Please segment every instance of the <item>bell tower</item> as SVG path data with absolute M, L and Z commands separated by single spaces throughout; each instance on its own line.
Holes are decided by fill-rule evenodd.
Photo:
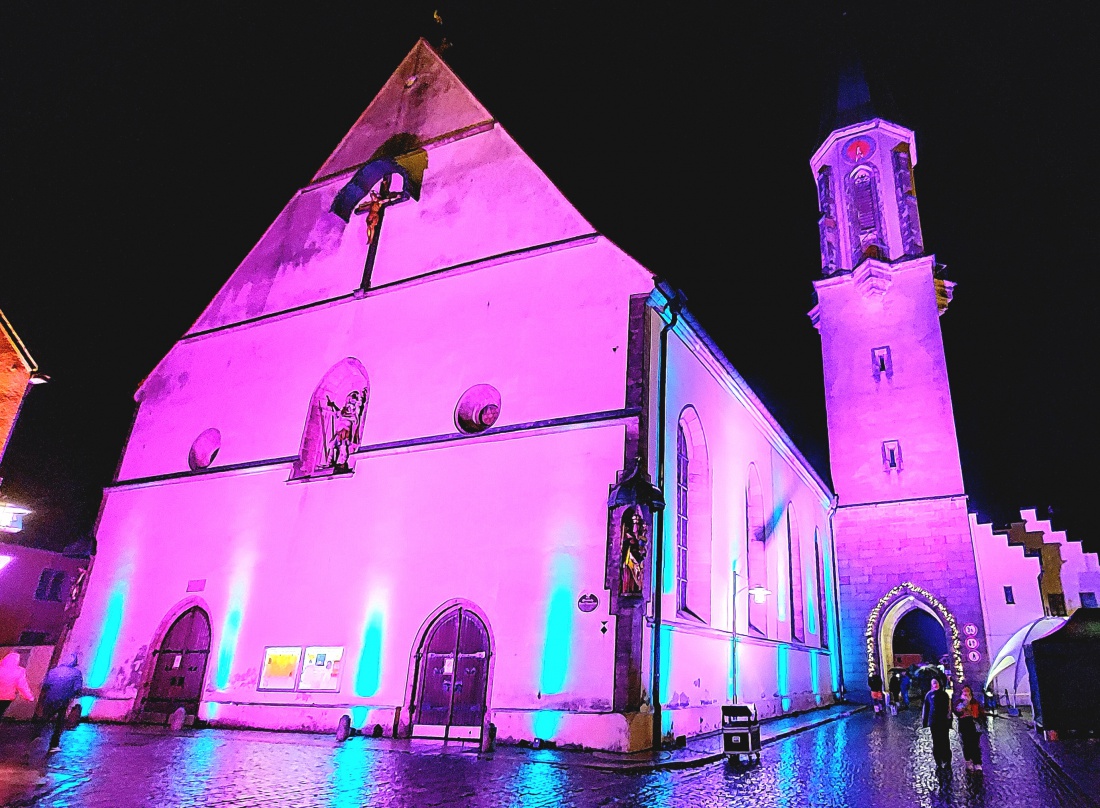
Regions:
M 846 689 L 866 690 L 869 671 L 885 676 L 895 662 L 896 627 L 915 608 L 932 615 L 943 630 L 935 652 L 953 677 L 981 686 L 988 661 L 984 643 L 972 641 L 985 635 L 940 320 L 951 300 L 954 284 L 942 278 L 935 257 L 925 251 L 914 178 L 917 155 L 914 131 L 879 116 L 858 62 L 841 72 L 827 136 L 810 160 L 818 198 L 822 277 L 814 282 L 816 303 L 809 316 L 821 336 L 831 475 L 838 502 L 834 518 L 841 607 L 841 627 Z
M 925 253 L 913 173 L 916 162 L 916 141 L 912 130 L 875 116 L 867 87 L 857 67 L 841 77 L 835 125 L 811 159 L 820 210 L 819 229 L 823 278 L 814 283 L 817 304 L 810 315 L 822 338 L 832 481 L 842 505 L 964 493 L 939 316 L 947 310 L 954 284 L 939 277 L 934 257 Z

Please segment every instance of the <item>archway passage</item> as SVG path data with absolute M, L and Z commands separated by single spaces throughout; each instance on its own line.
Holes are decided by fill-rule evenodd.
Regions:
M 897 667 L 906 667 L 910 664 L 942 664 L 949 670 L 951 663 L 947 639 L 943 626 L 933 615 L 922 609 L 914 608 L 902 616 L 895 626 L 893 638 L 893 664 Z
M 428 630 L 419 657 L 413 728 L 412 736 L 451 739 L 480 739 L 485 714 L 490 650 L 488 631 L 479 617 L 467 608 L 458 607 L 444 613 Z
M 165 722 L 177 708 L 183 707 L 190 722 L 197 714 L 202 692 L 209 653 L 211 636 L 209 619 L 204 610 L 197 606 L 189 609 L 177 618 L 166 633 L 159 648 L 153 655 L 154 670 L 149 691 L 142 706 L 142 721 Z

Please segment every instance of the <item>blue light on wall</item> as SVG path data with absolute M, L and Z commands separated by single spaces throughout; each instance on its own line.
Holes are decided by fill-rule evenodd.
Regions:
M 81 710 L 81 716 L 85 717 L 89 716 L 94 705 L 97 699 L 93 696 L 82 696 L 77 701 Z
M 366 722 L 369 716 L 369 708 L 362 705 L 357 705 L 350 708 L 350 716 L 353 727 L 357 729 L 363 729 Z
M 659 696 L 661 705 L 667 704 L 670 699 L 671 664 L 673 654 L 673 636 L 672 627 L 666 624 L 661 626 L 660 634 L 661 642 L 661 669 L 660 673 L 661 683 L 661 690 Z
M 223 626 L 218 656 L 217 669 L 215 680 L 216 687 L 220 690 L 224 689 L 228 686 L 232 664 L 236 649 L 242 617 L 242 611 L 240 605 L 234 605 L 227 613 Z
M 810 652 L 810 670 L 812 691 L 816 694 L 819 693 L 819 654 L 816 652 Z
M 535 713 L 533 729 L 535 738 L 548 740 L 554 738 L 556 734 L 563 716 L 562 711 L 550 710 L 543 710 Z
M 778 692 L 781 697 L 782 709 L 785 711 L 790 708 L 791 701 L 789 697 L 790 690 L 789 679 L 789 647 L 785 645 L 777 647 L 777 680 Z
M 380 686 L 384 629 L 384 616 L 381 610 L 372 610 L 368 616 L 363 633 L 362 647 L 359 658 L 355 684 L 355 695 L 362 697 L 372 697 L 377 693 Z
M 576 590 L 576 562 L 570 555 L 560 554 L 554 558 L 551 566 L 550 595 L 540 681 L 540 692 L 546 695 L 560 694 L 565 688 L 570 667 L 573 638 L 575 608 L 573 601 Z
M 826 624 L 823 628 L 829 639 L 829 647 L 834 650 L 830 656 L 831 684 L 833 692 L 840 690 L 840 666 L 839 639 L 836 628 L 837 624 L 835 613 L 835 595 L 833 575 L 833 562 L 832 555 L 829 551 L 829 544 L 825 543 L 822 548 L 826 596 L 825 603 L 825 620 Z
M 814 579 L 814 572 L 812 569 L 806 571 L 803 587 L 804 599 L 803 607 L 807 616 L 807 627 L 810 634 L 818 635 L 818 624 L 817 607 L 814 599 L 816 586 Z
M 113 658 L 121 627 L 128 587 L 128 580 L 117 581 L 108 601 L 103 624 L 87 678 L 88 687 L 99 688 L 106 683 L 111 671 Z

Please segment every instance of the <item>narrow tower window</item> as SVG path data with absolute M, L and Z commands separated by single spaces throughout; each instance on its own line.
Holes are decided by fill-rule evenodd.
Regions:
M 890 378 L 893 376 L 891 355 L 889 345 L 872 349 L 872 371 L 875 382 L 880 381 L 883 376 Z
M 900 443 L 896 440 L 883 441 L 882 448 L 883 469 L 888 472 L 899 471 L 902 469 L 902 461 Z
M 1012 586 L 1004 586 L 1004 595 L 1006 604 L 1015 604 L 1013 588 Z

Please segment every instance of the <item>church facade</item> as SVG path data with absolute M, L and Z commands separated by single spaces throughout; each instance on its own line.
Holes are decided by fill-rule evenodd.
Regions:
M 387 736 L 540 741 L 619 751 L 649 748 L 655 739 L 715 731 L 725 702 L 753 702 L 764 717 L 830 703 L 842 689 L 839 590 L 845 572 L 833 541 L 834 496 L 671 288 L 590 227 L 425 41 L 417 44 L 311 181 L 298 191 L 199 318 L 143 382 L 116 480 L 106 489 L 97 529 L 98 553 L 68 646 L 85 661 L 92 719 L 164 721 L 175 710 L 212 725 L 332 732 L 343 718 L 358 730 Z

